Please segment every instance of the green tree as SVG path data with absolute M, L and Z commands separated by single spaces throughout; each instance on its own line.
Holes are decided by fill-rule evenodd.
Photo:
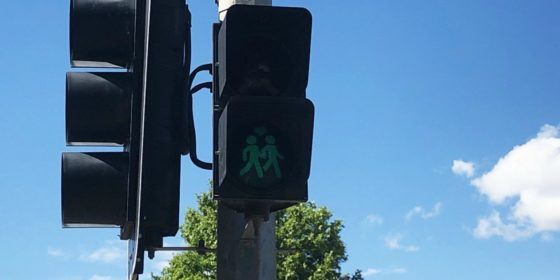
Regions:
M 216 248 L 217 244 L 217 203 L 213 200 L 210 191 L 197 195 L 198 209 L 189 208 L 187 211 L 184 224 L 180 228 L 181 235 L 188 245 L 196 246 L 200 240 L 204 240 L 206 248 Z M 216 279 L 216 255 L 212 253 L 201 255 L 195 252 L 187 251 L 175 255 L 170 261 L 169 265 L 163 269 L 161 276 L 151 276 L 155 280 L 180 280 L 184 279 L 201 280 L 211 280 Z
M 356 271 L 352 277 L 351 280 L 364 280 L 364 279 L 361 272 L 363 272 L 360 269 L 356 270 Z
M 278 213 L 276 230 L 277 238 L 277 248 L 284 248 L 293 250 L 286 254 L 279 254 L 277 262 L 278 279 L 293 279 L 297 280 L 302 279 L 340 279 L 340 263 L 347 260 L 344 244 L 340 237 L 340 233 L 343 227 L 342 222 L 338 220 L 331 221 L 332 215 L 329 210 L 324 207 L 318 207 L 313 203 L 309 202 L 296 205 Z
M 363 276 L 362 275 L 362 271 L 359 269 L 357 269 L 351 277 L 349 274 L 344 274 L 346 275 L 342 276 L 341 280 L 364 280 Z
M 277 262 L 278 280 L 318 279 L 317 280 L 341 279 L 340 264 L 347 260 L 344 244 L 339 235 L 343 227 L 341 220 L 332 220 L 332 215 L 326 207 L 319 207 L 313 203 L 309 202 L 299 204 L 277 213 L 276 225 L 277 247 L 283 249 L 278 255 Z M 217 204 L 212 198 L 210 191 L 197 195 L 198 209 L 187 209 L 185 221 L 180 230 L 185 241 L 192 246 L 196 246 L 199 240 L 204 240 L 208 248 L 216 248 L 217 242 L 216 234 L 217 224 Z M 216 279 L 216 256 L 212 252 L 202 256 L 194 252 L 184 252 L 174 256 L 167 267 L 163 270 L 161 276 L 151 276 L 156 280 L 180 280 L 184 279 L 203 280 Z

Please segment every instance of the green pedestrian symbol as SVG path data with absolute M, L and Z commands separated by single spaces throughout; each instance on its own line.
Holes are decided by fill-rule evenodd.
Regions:
M 244 168 L 240 171 L 240 175 L 242 176 L 249 172 L 253 166 L 256 170 L 258 178 L 263 178 L 263 171 L 259 159 L 261 155 L 259 148 L 256 144 L 258 139 L 253 135 L 251 135 L 246 138 L 246 143 L 248 144 L 245 148 L 242 153 L 243 162 L 247 162 Z
M 264 140 L 265 145 L 261 149 L 257 144 L 259 139 L 254 135 L 249 135 L 246 139 L 246 145 L 242 152 L 242 159 L 245 164 L 239 174 L 243 176 L 253 169 L 254 169 L 259 179 L 263 178 L 266 172 L 272 168 L 274 175 L 278 178 L 282 178 L 282 174 L 279 161 L 284 159 L 284 156 L 280 153 L 276 144 L 276 138 L 271 135 L 265 135 Z M 266 128 L 258 127 L 254 129 L 255 134 L 261 137 L 266 134 Z M 265 160 L 264 164 L 261 163 L 261 159 Z
M 265 138 L 266 145 L 261 151 L 261 157 L 267 160 L 263 166 L 264 171 L 266 171 L 272 167 L 277 178 L 281 178 L 282 176 L 281 170 L 279 164 L 278 159 L 284 159 L 283 155 L 280 154 L 275 144 L 276 140 L 274 136 L 268 135 Z

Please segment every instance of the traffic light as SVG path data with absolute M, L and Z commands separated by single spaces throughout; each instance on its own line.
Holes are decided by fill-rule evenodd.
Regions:
M 217 46 L 215 53 L 215 73 L 217 73 L 214 103 L 217 112 L 214 116 L 214 129 L 216 136 L 214 142 L 215 159 L 214 170 L 214 197 L 234 209 L 250 215 L 266 215 L 271 211 L 278 210 L 307 199 L 307 182 L 310 171 L 314 109 L 313 104 L 306 98 L 311 38 L 311 15 L 306 9 L 279 7 L 235 5 L 230 7 L 224 20 L 214 33 Z
M 183 0 L 152 1 L 146 0 L 70 0 L 70 59 L 72 67 L 101 68 L 114 68 L 123 69 L 101 72 L 68 72 L 66 83 L 66 141 L 69 146 L 82 145 L 109 146 L 122 147 L 122 151 L 108 152 L 63 153 L 61 187 L 62 223 L 64 227 L 120 227 L 120 239 L 129 240 L 129 275 L 132 280 L 142 270 L 144 249 L 162 247 L 163 236 L 175 236 L 178 229 L 180 155 L 188 153 L 188 128 L 186 91 L 190 66 L 190 37 L 189 33 L 190 15 Z
M 104 68 L 127 68 L 127 72 L 69 72 L 66 76 L 66 143 L 71 146 L 84 145 L 113 146 L 124 146 L 123 152 L 63 153 L 61 186 L 62 222 L 64 227 L 95 227 L 112 226 L 119 227 L 125 232 L 130 232 L 134 215 L 133 210 L 136 200 L 134 196 L 137 167 L 130 162 L 137 157 L 137 151 L 131 142 L 138 142 L 138 131 L 132 131 L 131 124 L 139 121 L 139 116 L 132 112 L 141 93 L 139 86 L 141 67 L 138 63 L 136 49 L 142 45 L 136 42 L 143 34 L 143 29 L 136 27 L 136 4 L 134 0 L 107 1 L 93 0 L 71 0 L 70 5 L 70 61 L 72 67 Z

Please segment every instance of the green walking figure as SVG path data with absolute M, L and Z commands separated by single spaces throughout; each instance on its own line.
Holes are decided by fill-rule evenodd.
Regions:
M 242 153 L 242 158 L 244 162 L 247 162 L 243 169 L 240 171 L 240 175 L 242 176 L 249 172 L 254 165 L 258 178 L 263 178 L 263 170 L 260 163 L 259 159 L 261 152 L 256 144 L 258 139 L 253 135 L 249 135 L 246 139 L 248 146 L 246 146 Z
M 261 153 L 261 157 L 267 160 L 263 166 L 264 171 L 266 171 L 272 166 L 274 170 L 274 173 L 278 179 L 282 177 L 281 168 L 280 170 L 278 159 L 284 159 L 284 156 L 280 154 L 275 144 L 276 140 L 274 136 L 268 135 L 265 138 L 266 145 L 262 148 Z

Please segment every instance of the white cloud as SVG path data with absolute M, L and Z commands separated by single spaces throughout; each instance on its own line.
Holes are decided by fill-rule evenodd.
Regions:
M 407 273 L 407 270 L 404 268 L 394 268 L 390 270 L 390 274 L 402 274 Z
M 495 205 L 510 206 L 509 213 L 505 223 L 501 218 L 497 211 L 485 218 L 480 219 L 478 225 L 474 231 L 475 236 L 481 238 L 488 238 L 494 236 L 498 236 L 510 241 L 531 237 L 536 234 L 560 230 L 560 126 L 544 125 L 537 136 L 523 144 L 515 147 L 497 162 L 490 171 L 477 178 L 473 179 L 470 183 L 482 194 L 488 197 L 489 201 Z
M 170 261 L 176 253 L 174 252 L 165 251 L 161 251 L 156 253 L 156 257 L 154 258 L 153 269 L 154 270 L 158 271 L 158 273 L 162 271 L 164 268 L 168 266 Z
M 383 224 L 384 220 L 383 217 L 373 214 L 371 214 L 367 216 L 366 219 L 367 222 L 372 224 L 379 225 Z
M 457 175 L 464 176 L 469 178 L 474 176 L 474 164 L 475 163 L 471 162 L 464 161 L 460 159 L 458 160 L 454 160 L 453 163 L 452 168 L 451 168 L 453 173 Z
M 542 233 L 540 237 L 542 241 L 550 242 L 555 240 L 554 235 L 548 232 Z
M 366 271 L 362 272 L 362 276 L 367 277 L 376 275 L 381 273 L 381 270 L 379 269 L 372 268 L 368 268 Z
M 384 238 L 384 242 L 386 247 L 392 250 L 399 250 L 407 252 L 415 252 L 419 250 L 420 249 L 416 246 L 410 245 L 402 245 L 401 242 L 404 236 L 398 233 L 396 234 L 389 235 Z
M 481 239 L 486 239 L 490 238 L 494 236 L 499 236 L 503 238 L 508 241 L 513 241 L 528 238 L 534 234 L 534 230 L 526 225 L 516 223 L 513 219 L 508 223 L 504 223 L 501 218 L 499 213 L 495 211 L 487 217 L 479 219 L 477 227 L 474 230 L 474 236 Z
M 419 206 L 417 206 L 410 210 L 405 216 L 405 221 L 407 222 L 411 220 L 414 216 L 419 216 L 423 219 L 428 219 L 433 218 L 441 214 L 442 204 L 441 202 L 437 202 L 433 207 L 431 211 L 427 211 L 423 208 Z
M 94 275 L 88 280 L 112 280 L 113 278 L 109 276 L 104 276 Z
M 90 253 L 85 253 L 80 256 L 81 261 L 92 262 L 115 263 L 125 263 L 127 258 L 127 251 L 126 244 L 121 242 L 114 242 L 110 241 L 112 242 L 107 242 L 105 246 L 98 249 Z
M 61 249 L 56 248 L 48 247 L 47 252 L 48 255 L 54 257 L 63 257 L 67 256 L 66 252 L 65 252 Z
M 403 268 L 397 267 L 398 268 L 381 269 L 373 268 L 369 268 L 366 270 L 362 272 L 362 276 L 367 278 L 368 277 L 374 277 L 381 274 L 402 274 L 407 273 L 407 270 Z
M 153 273 L 157 275 L 161 274 L 162 270 L 169 265 L 169 263 L 173 257 L 177 254 L 177 252 L 167 251 L 159 251 L 155 253 L 155 257 L 153 260 L 149 261 L 150 271 L 146 274 Z M 182 240 L 176 243 L 172 243 L 164 242 L 164 246 L 167 247 L 176 247 L 186 246 L 186 245 Z

